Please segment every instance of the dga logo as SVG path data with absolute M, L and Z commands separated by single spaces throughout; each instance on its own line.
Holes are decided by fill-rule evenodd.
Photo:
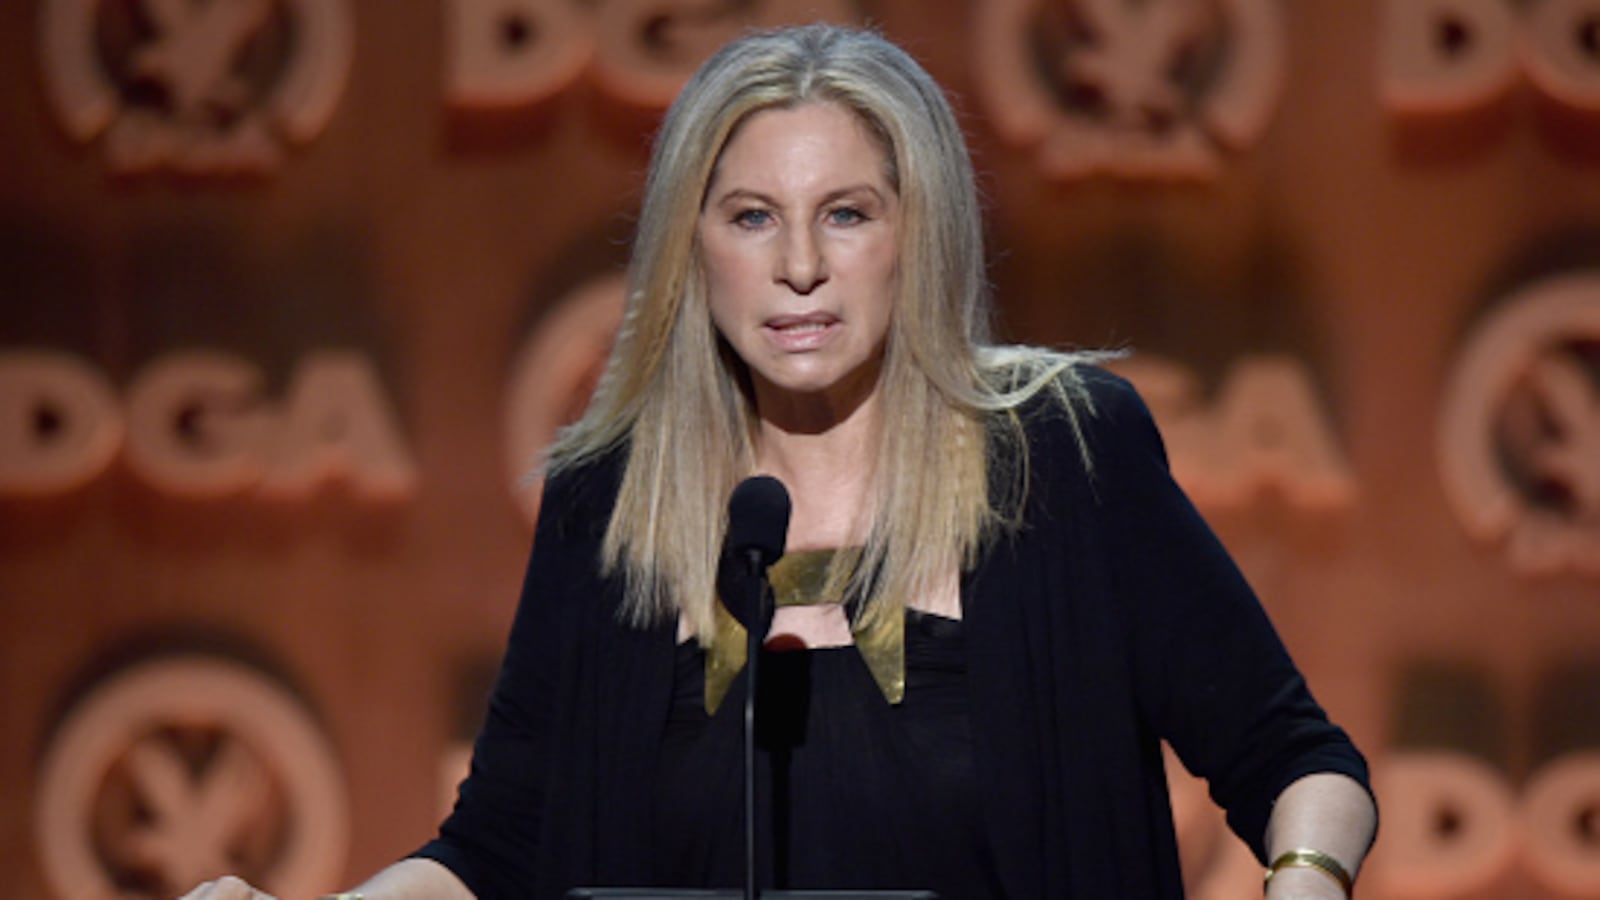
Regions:
M 1521 288 L 1478 328 L 1463 355 L 1449 386 L 1441 422 L 1439 451 L 1445 490 L 1467 528 L 1481 539 L 1506 539 L 1514 566 L 1526 572 L 1569 571 L 1600 576 L 1600 270 L 1587 270 L 1549 278 Z
M 279 685 L 251 669 L 213 657 L 168 657 L 122 671 L 75 707 L 52 741 L 43 762 L 35 808 L 36 835 L 43 868 L 57 896 L 77 900 L 128 900 L 145 897 L 171 897 L 217 875 L 236 873 L 282 896 L 309 896 L 339 876 L 348 839 L 348 818 L 343 779 L 320 730 L 302 706 Z
M 1010 142 L 1036 148 L 1038 165 L 1048 176 L 1066 179 L 1105 174 L 1131 178 L 1199 179 L 1213 177 L 1220 167 L 1221 151 L 1242 149 L 1257 140 L 1274 111 L 1284 76 L 1283 29 L 1276 0 L 1073 0 L 1063 3 L 1040 0 L 991 0 L 979 6 L 976 73 L 996 129 Z
M 1382 11 L 1382 36 L 1379 54 L 1382 100 L 1395 114 L 1430 116 L 1486 109 L 1509 95 L 1521 80 L 1568 110 L 1589 114 L 1600 113 L 1600 4 L 1592 0 L 1541 0 L 1535 3 L 1500 0 L 1388 0 Z
M 323 130 L 343 90 L 352 55 L 352 28 L 345 0 L 134 0 L 110 4 L 101 0 L 46 0 L 40 15 L 41 56 L 47 93 L 67 133 L 83 142 L 104 135 L 111 167 L 120 173 L 143 173 L 165 169 L 191 174 L 260 173 L 279 166 L 286 142 L 306 143 Z

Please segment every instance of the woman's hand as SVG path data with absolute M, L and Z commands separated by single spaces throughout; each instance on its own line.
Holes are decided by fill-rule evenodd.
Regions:
M 207 881 L 183 896 L 180 900 L 274 900 L 273 896 L 257 890 L 240 878 L 229 875 L 213 881 Z
M 356 894 L 372 900 L 474 900 L 474 896 L 456 876 L 443 866 L 431 859 L 411 858 L 394 863 L 354 889 Z M 242 879 L 235 876 L 227 876 L 202 884 L 178 900 L 276 900 L 272 895 L 254 888 Z

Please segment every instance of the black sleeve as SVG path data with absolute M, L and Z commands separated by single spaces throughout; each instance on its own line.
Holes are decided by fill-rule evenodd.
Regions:
M 1096 493 L 1110 524 L 1109 544 L 1118 596 L 1125 609 L 1132 650 L 1133 676 L 1141 714 L 1159 736 L 1169 742 L 1189 771 L 1207 780 L 1212 799 L 1225 809 L 1231 829 L 1264 860 L 1266 823 L 1278 794 L 1298 777 L 1317 772 L 1341 772 L 1368 786 L 1366 762 L 1342 729 L 1331 723 L 1310 692 L 1249 585 L 1206 523 L 1171 477 L 1162 441 L 1147 408 L 1130 385 L 1117 377 L 1098 372 L 1090 382 L 1096 408 L 1090 431 Z
M 533 546 L 506 652 L 490 698 L 485 723 L 476 738 L 469 775 L 460 786 L 454 809 L 441 826 L 438 836 L 413 855 L 434 860 L 449 868 L 481 900 L 530 896 L 535 882 L 534 866 L 547 790 L 557 681 L 573 618 L 582 591 L 595 580 L 597 544 L 590 528 L 577 521 L 596 514 L 586 506 L 573 476 L 555 476 L 544 488 Z

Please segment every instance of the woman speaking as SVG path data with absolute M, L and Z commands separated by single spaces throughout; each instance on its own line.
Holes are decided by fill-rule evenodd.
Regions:
M 761 884 L 794 889 L 928 888 L 943 898 L 1174 898 L 1183 896 L 1161 741 L 1207 783 L 1232 828 L 1269 867 L 1268 898 L 1345 898 L 1376 828 L 1363 758 L 1316 704 L 1248 585 L 1171 477 L 1153 421 L 1133 389 L 1085 356 L 991 343 L 979 206 L 964 140 L 941 90 L 906 53 L 872 33 L 819 25 L 746 36 L 721 49 L 693 76 L 667 114 L 654 147 L 633 253 L 624 323 L 590 406 L 554 445 L 523 595 L 468 779 L 435 840 L 353 891 L 364 898 L 557 898 L 576 885 L 738 886 L 744 861 L 740 761 L 746 634 L 719 597 L 729 494 L 757 473 L 780 479 L 793 500 L 784 552 L 770 572 L 778 604 L 761 650 L 757 769 Z M 258 896 L 232 877 L 190 893 L 209 900 Z

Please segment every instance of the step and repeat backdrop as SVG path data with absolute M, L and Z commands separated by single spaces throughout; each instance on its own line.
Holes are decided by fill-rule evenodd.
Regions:
M 981 169 L 1002 335 L 1023 342 L 1133 350 L 1120 365 L 1157 412 L 1177 474 L 1240 561 L 1324 703 L 1371 755 L 1385 820 L 1360 893 L 1372 899 L 1600 897 L 1600 1 L 1579 0 L 17 0 L 0 9 L 0 649 L 0 895 L 21 900 L 165 897 L 220 871 L 242 872 L 290 898 L 337 887 L 424 842 L 449 801 L 509 624 L 538 501 L 536 452 L 582 406 L 619 317 L 623 266 L 652 128 L 689 69 L 744 27 L 821 19 L 872 24 L 909 49 L 949 90 Z M 1194 781 L 1175 773 L 1173 791 L 1192 896 L 1251 897 L 1260 872 Z

